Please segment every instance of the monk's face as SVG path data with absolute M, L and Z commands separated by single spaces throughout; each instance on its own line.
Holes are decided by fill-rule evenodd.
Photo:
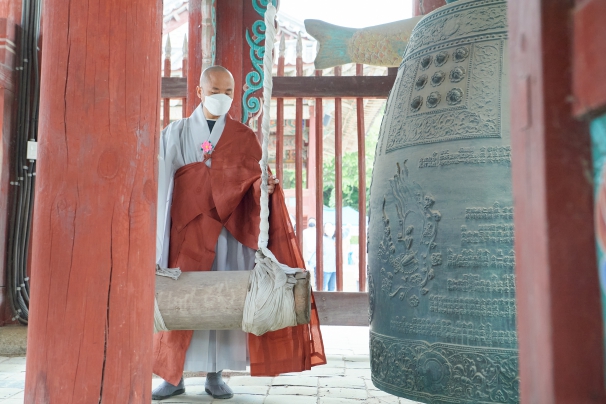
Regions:
M 203 104 L 206 96 L 217 94 L 225 94 L 233 99 L 234 85 L 233 77 L 229 73 L 221 71 L 210 72 L 207 78 L 202 80 L 201 86 L 197 86 L 197 95 L 201 100 Z

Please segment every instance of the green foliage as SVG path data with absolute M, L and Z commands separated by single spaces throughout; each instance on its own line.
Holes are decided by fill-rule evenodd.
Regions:
M 293 169 L 284 169 L 283 172 L 283 189 L 293 189 L 296 187 L 295 174 L 295 170 Z M 303 187 L 305 190 L 306 186 L 306 171 L 304 168 L 303 173 Z
M 357 151 L 343 154 L 342 163 L 342 180 L 343 206 L 349 206 L 358 210 L 359 193 L 358 184 L 358 160 Z M 366 169 L 366 191 L 367 208 L 368 210 L 369 190 L 372 174 L 373 161 L 380 128 L 380 116 L 370 129 L 365 139 Z M 323 176 L 324 186 L 323 191 L 324 205 L 331 207 L 335 207 L 335 159 L 334 157 L 329 160 L 324 162 L 323 171 Z
M 344 154 L 342 160 L 342 180 L 343 206 L 349 206 L 358 211 L 359 192 L 358 185 L 358 160 L 357 151 Z M 367 208 L 368 210 L 369 192 L 376 145 L 378 140 L 382 115 L 376 119 L 365 138 L 365 142 L 366 184 Z M 335 208 L 335 158 L 333 157 L 324 161 L 323 168 L 323 201 L 325 206 L 331 207 Z M 291 169 L 283 169 L 283 185 L 284 189 L 295 189 L 295 171 Z M 303 187 L 306 188 L 306 175 L 304 169 L 303 176 Z

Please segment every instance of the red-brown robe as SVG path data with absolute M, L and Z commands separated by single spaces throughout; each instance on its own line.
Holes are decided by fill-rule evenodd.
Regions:
M 203 162 L 192 163 L 180 168 L 175 174 L 171 216 L 169 267 L 179 267 L 183 271 L 211 271 L 215 255 L 215 246 L 221 230 L 225 227 L 237 241 L 253 250 L 257 250 L 260 216 L 260 171 L 261 148 L 256 135 L 246 126 L 226 116 L 225 128 L 212 154 L 212 163 L 210 168 Z M 251 376 L 272 376 L 282 373 L 303 371 L 326 362 L 316 307 L 312 300 L 312 316 L 311 323 L 267 333 L 259 337 L 248 333 Z M 302 255 L 296 243 L 295 236 L 287 211 L 282 190 L 277 186 L 270 198 L 270 230 L 268 247 L 279 261 L 291 267 L 305 268 Z M 173 385 L 177 384 L 182 376 L 186 352 L 194 331 L 168 331 L 155 334 L 153 350 L 154 359 L 153 372 Z

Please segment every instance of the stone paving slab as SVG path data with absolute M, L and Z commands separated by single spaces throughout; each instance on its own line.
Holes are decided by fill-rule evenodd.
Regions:
M 370 369 L 370 364 L 368 360 L 364 362 L 360 361 L 351 362 L 347 361 L 345 363 L 345 368 L 348 369 Z
M 228 385 L 232 386 L 260 386 L 258 385 L 268 386 L 272 385 L 274 377 L 261 377 L 239 376 L 232 376 L 227 381 Z M 202 378 L 203 382 L 206 379 Z
M 272 386 L 279 386 L 283 385 L 290 386 L 300 386 L 317 387 L 318 385 L 319 377 L 307 376 L 298 376 L 295 375 L 291 376 L 279 376 L 275 377 L 271 383 Z
M 344 398 L 343 398 L 321 397 L 318 402 L 320 404 L 350 404 L 354 403 L 355 404 L 359 404 L 361 401 L 357 399 L 345 398 Z M 366 403 L 366 400 L 362 401 Z
M 396 397 L 377 389 L 370 379 L 368 348 L 368 329 L 360 331 L 356 329 L 364 327 L 323 327 L 328 364 L 316 367 L 309 371 L 271 377 L 252 377 L 242 372 L 224 372 L 226 381 L 234 391 L 235 397 L 229 400 L 215 400 L 204 391 L 205 376 L 200 372 L 189 372 L 185 374 L 186 394 L 161 401 L 152 401 L 158 404 L 310 404 L 418 404 L 412 401 Z M 22 404 L 24 399 L 25 357 L 0 357 L 0 404 Z M 158 378 L 152 378 L 152 388 L 157 386 L 163 381 Z M 358 341 L 352 340 L 352 335 L 356 337 L 365 336 L 365 341 Z
M 317 397 L 309 396 L 303 396 L 276 395 L 272 396 L 268 396 L 262 404 L 317 404 Z
M 361 400 L 366 400 L 368 397 L 368 392 L 364 389 L 342 388 L 334 388 L 320 388 L 318 396 L 322 397 L 343 398 Z
M 371 373 L 370 368 L 364 369 L 355 369 L 347 368 L 345 371 L 345 375 L 353 377 L 362 377 L 370 379 L 371 377 Z
M 0 400 L 9 399 L 7 398 L 12 398 L 17 395 L 23 392 L 23 389 L 15 388 L 1 387 L 0 390 Z
M 318 387 L 296 386 L 272 386 L 269 390 L 269 395 L 279 395 L 302 396 L 312 396 L 317 397 L 318 393 Z
M 320 379 L 319 387 L 336 388 L 345 388 L 366 389 L 365 379 L 357 377 L 340 376 L 342 377 L 329 377 Z
M 259 395 L 266 396 L 271 387 L 265 386 L 258 385 L 260 386 L 231 386 L 232 389 L 235 395 Z

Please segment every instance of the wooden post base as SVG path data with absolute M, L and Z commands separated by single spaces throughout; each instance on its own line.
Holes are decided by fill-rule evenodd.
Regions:
M 173 330 L 213 330 L 242 329 L 242 324 L 244 307 L 251 271 L 205 271 L 201 272 L 185 272 L 176 280 L 161 276 L 156 276 L 156 297 L 161 314 L 168 329 Z M 295 307 L 298 324 L 309 324 L 311 314 L 311 300 L 310 277 L 309 271 L 296 274 L 297 283 L 294 288 Z

